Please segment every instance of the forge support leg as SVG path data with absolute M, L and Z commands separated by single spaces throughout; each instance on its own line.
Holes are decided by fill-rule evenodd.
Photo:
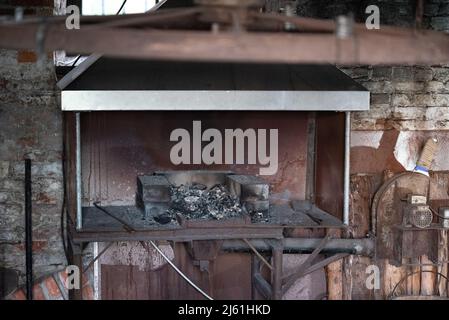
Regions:
M 283 257 L 283 249 L 281 244 L 275 244 L 272 248 L 272 261 L 273 269 L 271 274 L 272 294 L 272 300 L 282 300 L 282 277 L 283 261 L 282 263 Z

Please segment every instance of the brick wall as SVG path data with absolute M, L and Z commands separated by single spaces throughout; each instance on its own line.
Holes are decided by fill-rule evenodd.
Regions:
M 34 276 L 38 278 L 59 269 L 66 264 L 60 237 L 60 220 L 62 197 L 62 172 L 61 168 L 62 130 L 61 113 L 59 108 L 54 69 L 51 54 L 47 55 L 41 69 L 37 65 L 35 52 L 0 50 L 0 255 L 0 267 L 15 270 L 19 273 L 20 284 L 24 279 L 25 258 L 24 251 L 24 156 L 33 159 L 32 173 L 33 183 L 33 238 L 34 260 Z M 24 6 L 25 14 L 50 15 L 53 11 L 54 0 L 8 0 L 0 2 L 0 14 L 12 14 L 16 5 Z
M 428 137 L 436 137 L 439 142 L 439 149 L 432 167 L 431 181 L 433 185 L 437 185 L 435 176 L 447 181 L 447 173 L 440 171 L 449 171 L 449 80 L 449 65 L 427 66 L 340 66 L 340 69 L 371 91 L 371 107 L 369 111 L 352 113 L 351 156 L 351 204 L 349 237 L 365 237 L 370 230 L 370 212 L 372 196 L 381 184 L 384 171 L 399 172 L 413 169 L 422 146 Z M 342 274 L 341 292 L 334 297 L 338 299 L 381 299 L 386 297 L 389 292 L 388 286 L 399 280 L 393 277 L 406 269 L 392 267 L 387 261 L 377 261 L 364 257 L 353 256 L 331 265 L 329 269 L 340 270 Z M 392 1 L 353 1 L 299 0 L 297 12 L 301 15 L 324 18 L 333 18 L 337 15 L 353 12 L 356 21 L 364 23 L 366 6 L 374 4 L 379 6 L 381 24 L 411 27 L 415 25 L 415 1 L 404 0 Z M 424 8 L 423 27 L 443 31 L 449 32 L 449 0 L 427 0 Z M 387 271 L 381 272 L 382 288 L 376 291 L 368 290 L 365 285 L 366 277 L 366 267 L 374 264 Z M 449 202 L 449 194 L 442 183 L 443 188 L 438 195 L 439 202 Z

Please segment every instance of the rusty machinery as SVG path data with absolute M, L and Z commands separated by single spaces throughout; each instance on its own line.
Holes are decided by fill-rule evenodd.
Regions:
M 404 259 L 414 259 L 426 255 L 434 262 L 438 264 L 439 232 L 448 228 L 447 211 L 444 207 L 440 209 L 440 215 L 430 206 L 430 180 L 428 172 L 436 151 L 437 141 L 429 138 L 425 145 L 415 168 L 412 172 L 405 172 L 388 179 L 379 189 L 373 199 L 372 208 L 373 230 L 376 234 L 376 252 L 377 258 L 388 259 L 395 265 L 404 265 Z

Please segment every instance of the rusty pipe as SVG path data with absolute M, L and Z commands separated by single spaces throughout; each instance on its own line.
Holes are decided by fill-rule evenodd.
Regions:
M 330 239 L 322 249 L 321 253 L 326 254 L 345 253 L 366 256 L 373 256 L 375 251 L 373 238 L 364 238 L 360 239 Z M 284 248 L 284 253 L 311 253 L 320 243 L 323 240 L 319 238 L 285 238 L 281 240 Z M 250 252 L 251 248 L 242 240 L 224 240 L 222 250 L 229 251 L 246 252 Z M 258 251 L 264 252 L 270 252 L 272 248 L 271 248 L 270 244 L 260 239 L 247 239 Z

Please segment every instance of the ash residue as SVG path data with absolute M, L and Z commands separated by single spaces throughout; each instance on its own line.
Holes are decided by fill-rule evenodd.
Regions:
M 180 185 L 182 186 L 170 186 L 171 200 L 171 208 L 167 210 L 171 214 L 181 214 L 187 219 L 219 220 L 234 217 L 240 217 L 244 212 L 244 211 L 240 204 L 238 197 L 231 195 L 224 185 L 216 185 L 208 190 L 205 185 L 195 184 L 191 186 Z

